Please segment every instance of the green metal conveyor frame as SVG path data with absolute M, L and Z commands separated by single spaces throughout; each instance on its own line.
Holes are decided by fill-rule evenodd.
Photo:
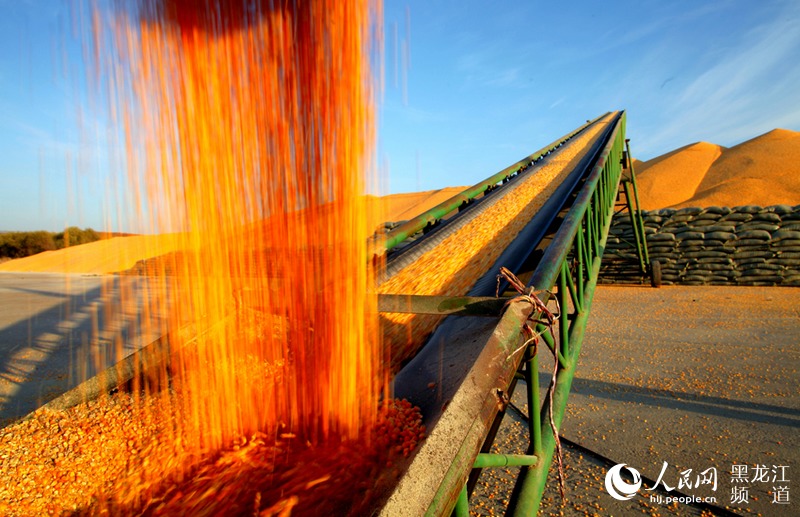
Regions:
M 551 414 L 557 429 L 561 427 L 569 394 L 576 369 L 587 322 L 599 273 L 600 265 L 613 213 L 622 172 L 626 120 L 623 112 L 608 142 L 553 241 L 548 248 L 530 282 L 530 286 L 541 289 L 551 289 L 557 285 L 556 296 L 562 310 L 559 316 L 558 339 L 539 323 L 537 327 L 547 345 L 557 357 L 558 365 L 551 407 L 550 397 L 546 396 L 540 412 L 531 411 L 530 425 L 531 441 L 528 452 L 537 458 L 535 465 L 522 467 L 511 500 L 511 509 L 514 515 L 533 515 L 538 509 L 555 449 L 555 438 L 550 425 Z M 528 408 L 539 408 L 538 358 L 528 348 L 521 371 L 527 384 Z
M 560 428 L 576 369 L 622 175 L 625 146 L 625 112 L 616 112 L 614 126 L 580 189 L 533 273 L 526 292 L 537 294 L 546 304 L 552 293 L 562 310 L 553 332 L 542 324 L 536 324 L 537 331 L 558 362 L 551 404 L 549 390 L 542 401 L 538 377 L 539 359 L 531 343 L 520 352 L 525 339 L 523 329 L 527 323 L 540 320 L 542 314 L 523 296 L 513 299 L 492 331 L 480 355 L 434 429 L 382 510 L 382 515 L 390 515 L 401 509 L 427 515 L 469 515 L 469 478 L 473 469 L 516 466 L 521 469 L 507 510 L 510 515 L 534 515 L 539 507 L 555 449 L 555 438 L 550 421 Z M 526 454 L 492 454 L 488 452 L 505 407 L 498 400 L 498 394 L 509 396 L 518 380 L 525 380 L 528 408 L 541 408 L 531 412 L 529 423 L 529 445 Z M 424 313 L 458 314 L 457 306 L 465 306 L 464 315 L 474 314 L 476 310 L 497 310 L 485 299 L 463 297 L 451 300 L 415 297 L 404 302 Z M 442 449 L 448 449 L 449 465 L 433 474 Z M 440 425 L 446 429 L 460 428 L 459 433 L 436 433 Z M 446 413 L 458 411 L 469 415 L 448 417 Z M 647 250 L 641 231 L 641 248 Z

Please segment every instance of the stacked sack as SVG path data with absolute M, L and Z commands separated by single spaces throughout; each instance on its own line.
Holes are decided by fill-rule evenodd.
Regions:
M 723 207 L 664 209 L 642 213 L 650 258 L 661 263 L 662 284 L 697 285 L 789 285 L 800 286 L 800 206 L 779 205 L 764 207 L 749 205 L 731 208 Z M 600 283 L 638 283 L 644 281 L 638 273 L 633 231 L 628 214 L 614 216 L 610 230 L 600 275 Z

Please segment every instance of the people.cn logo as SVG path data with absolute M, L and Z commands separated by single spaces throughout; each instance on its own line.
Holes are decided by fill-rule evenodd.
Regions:
M 605 487 L 608 493 L 613 497 L 618 500 L 624 501 L 633 498 L 638 491 L 642 484 L 640 473 L 635 469 L 631 467 L 626 467 L 626 464 L 617 464 L 608 471 L 605 478 Z M 624 466 L 627 469 L 633 478 L 633 484 L 629 484 L 621 478 L 621 470 Z

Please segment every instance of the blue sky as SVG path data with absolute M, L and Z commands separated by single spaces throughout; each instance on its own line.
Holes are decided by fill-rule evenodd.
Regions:
M 625 109 L 634 156 L 644 160 L 700 140 L 730 146 L 777 127 L 800 131 L 800 3 L 795 0 L 639 1 L 604 2 L 577 0 L 560 7 L 555 2 L 387 1 L 384 7 L 385 71 L 379 113 L 379 151 L 385 191 L 404 192 L 475 183 L 606 110 Z M 67 225 L 136 229 L 118 210 L 125 197 L 113 186 L 120 180 L 118 152 L 109 146 L 103 117 L 88 106 L 103 104 L 85 93 L 80 37 L 88 33 L 75 22 L 70 3 L 55 0 L 0 1 L 0 230 L 60 229 Z

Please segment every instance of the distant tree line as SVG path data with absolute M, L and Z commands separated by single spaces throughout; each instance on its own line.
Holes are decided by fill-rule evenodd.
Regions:
M 16 232 L 0 233 L 0 259 L 12 259 L 25 257 L 46 251 L 93 242 L 101 239 L 100 235 L 92 228 L 81 229 L 77 227 L 69 227 L 65 231 L 56 233 L 44 231 Z

